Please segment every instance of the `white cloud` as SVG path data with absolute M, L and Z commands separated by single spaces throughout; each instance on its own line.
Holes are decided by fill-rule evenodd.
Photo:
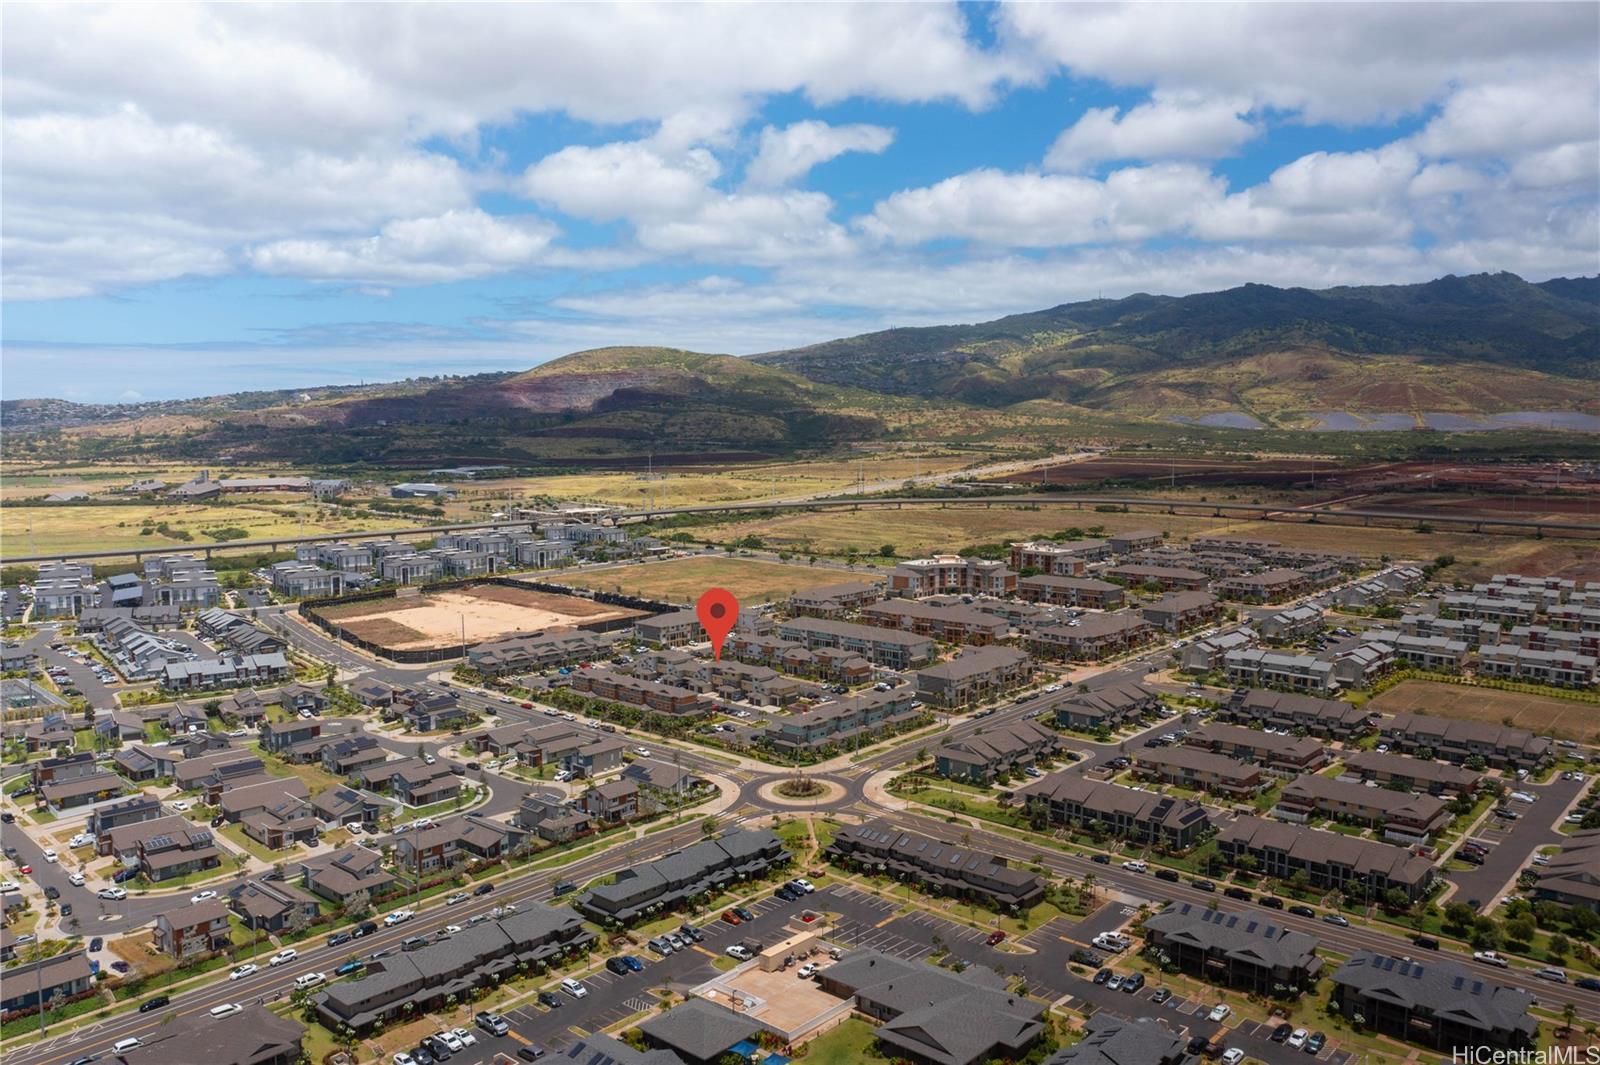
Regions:
M 755 187 L 781 187 L 805 175 L 813 168 L 848 152 L 882 153 L 893 140 L 894 132 L 884 127 L 865 124 L 834 126 L 818 121 L 801 121 L 780 129 L 769 126 L 762 131 L 758 153 L 746 170 L 746 184 Z
M 1177 95 L 1158 93 L 1152 100 L 1120 113 L 1114 108 L 1092 108 L 1058 137 L 1045 157 L 1045 165 L 1053 170 L 1079 171 L 1101 161 L 1136 159 L 1208 159 L 1229 155 L 1259 132 L 1244 116 L 1251 108 L 1246 100 L 1211 98 L 1191 93 Z
M 1501 82 L 1463 87 L 1446 101 L 1441 110 L 1413 140 L 1419 150 L 1433 157 L 1505 157 L 1567 144 L 1592 142 L 1600 137 L 1600 83 L 1592 71 L 1567 70 L 1518 82 Z
M 262 273 L 306 278 L 405 283 L 453 281 L 483 276 L 528 265 L 536 261 L 555 235 L 555 227 L 543 219 L 495 217 L 475 209 L 437 216 L 391 221 L 378 234 L 362 239 L 336 241 L 282 240 L 251 249 L 248 259 Z
M 689 149 L 675 159 L 666 159 L 648 142 L 617 142 L 597 147 L 575 146 L 562 149 L 531 165 L 522 177 L 522 190 L 532 198 L 551 204 L 568 215 L 604 222 L 624 218 L 668 216 L 691 209 L 706 201 L 709 183 L 720 175 L 721 167 L 710 151 L 702 148 Z

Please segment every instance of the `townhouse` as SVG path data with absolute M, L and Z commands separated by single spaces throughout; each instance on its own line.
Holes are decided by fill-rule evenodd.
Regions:
M 1344 609 L 1368 609 L 1385 605 L 1397 596 L 1398 590 L 1383 582 L 1375 579 L 1370 579 L 1346 585 L 1336 590 L 1332 597 L 1335 604 Z
M 385 957 L 381 966 L 372 966 L 361 980 L 333 983 L 313 1000 L 318 1017 L 332 1030 L 347 1027 L 361 1036 L 371 1031 L 374 1025 L 428 1012 L 446 1003 L 470 999 L 477 986 L 492 986 L 534 964 L 548 965 L 591 948 L 596 937 L 583 928 L 581 917 L 571 911 L 531 903 L 515 913 L 478 924 L 421 949 Z
M 1330 660 L 1335 684 L 1344 689 L 1366 689 L 1394 667 L 1397 660 L 1395 648 L 1386 642 L 1369 637 L 1354 647 L 1346 647 L 1335 652 Z
M 920 888 L 929 894 L 977 899 L 996 909 L 1018 910 L 1029 908 L 1044 898 L 1047 888 L 1039 876 L 1009 866 L 1004 859 L 899 829 L 881 820 L 841 828 L 823 854 L 828 860 L 846 867 L 858 868 L 917 883 Z
M 383 869 L 383 854 L 378 851 L 352 845 L 340 849 L 332 854 L 304 861 L 299 866 L 301 879 L 309 892 L 351 911 L 358 911 L 388 890 L 396 881 L 396 877 Z
M 592 786 L 580 794 L 577 800 L 577 808 L 594 819 L 614 824 L 634 819 L 641 814 L 641 795 L 639 786 L 632 780 L 619 779 Z
M 226 949 L 231 943 L 230 911 L 221 899 L 212 899 L 161 912 L 156 916 L 152 944 L 156 950 L 182 963 L 197 957 Z
M 640 706 L 652 711 L 677 716 L 704 714 L 713 704 L 701 693 L 684 688 L 631 676 L 612 669 L 596 668 L 574 672 L 571 678 L 571 690 L 593 697 Z
M 85 994 L 92 988 L 94 974 L 86 952 L 80 949 L 6 968 L 0 981 L 0 1013 L 8 1016 L 19 1011 L 36 1010 L 42 1005 L 48 1007 Z
M 1222 614 L 1223 607 L 1219 600 L 1208 591 L 1188 591 L 1169 594 L 1161 599 L 1142 608 L 1141 613 L 1144 619 L 1156 628 L 1171 634 L 1178 634 L 1212 622 Z
M 519 827 L 468 814 L 427 828 L 398 833 L 395 838 L 397 868 L 424 874 L 470 861 L 497 861 L 517 850 L 526 838 L 526 832 Z
M 796 592 L 788 598 L 788 609 L 791 614 L 836 619 L 882 599 L 886 589 L 886 581 L 874 581 L 843 582 Z
M 1183 740 L 1186 744 L 1259 764 L 1270 771 L 1288 774 L 1296 774 L 1314 771 L 1328 763 L 1328 751 L 1322 744 L 1311 738 L 1279 735 L 1228 724 L 1210 723 L 1194 731 Z
M 257 627 L 241 614 L 218 608 L 212 608 L 201 612 L 196 619 L 196 630 L 204 637 L 223 643 L 229 650 L 245 654 L 267 653 L 286 650 L 282 638 Z
M 1554 759 L 1554 741 L 1548 737 L 1535 735 L 1529 731 L 1485 722 L 1455 720 L 1410 712 L 1402 712 L 1381 722 L 1380 733 L 1390 746 L 1409 754 L 1427 751 L 1434 757 L 1453 762 L 1463 762 L 1476 756 L 1495 768 L 1534 769 Z
M 587 814 L 569 805 L 560 794 L 531 792 L 522 799 L 513 817 L 513 824 L 537 835 L 542 839 L 554 843 L 564 843 L 592 831 L 592 821 Z
M 291 1065 L 303 1058 L 302 1045 L 305 1027 L 296 1020 L 279 1016 L 260 1005 L 245 1005 L 240 1012 L 224 1017 L 172 1015 L 156 1029 L 144 1035 L 142 1045 L 115 1056 L 120 1065 Z
M 1546 625 L 1514 626 L 1508 633 L 1501 634 L 1497 632 L 1487 643 L 1510 643 L 1533 650 L 1555 651 L 1600 656 L 1600 632 L 1584 632 L 1554 629 Z
M 165 813 L 160 800 L 153 796 L 140 794 L 122 801 L 99 806 L 90 812 L 86 824 L 87 833 L 96 837 L 98 843 L 100 837 L 107 837 L 113 829 L 150 821 L 163 817 Z M 110 853 L 108 848 L 97 848 L 97 853 L 104 855 Z
M 1595 656 L 1560 650 L 1535 650 L 1508 643 L 1482 646 L 1478 653 L 1477 671 L 1482 675 L 1530 681 L 1554 686 L 1579 688 L 1593 686 L 1600 677 L 1597 671 L 1600 665 Z
M 572 904 L 575 911 L 607 926 L 628 925 L 643 916 L 668 911 L 698 897 L 719 891 L 726 886 L 765 874 L 773 868 L 788 862 L 791 857 L 779 838 L 768 830 L 732 829 L 657 860 L 621 870 L 612 883 L 598 886 L 576 896 Z
M 1212 826 L 1204 806 L 1194 801 L 1095 780 L 1078 773 L 1059 770 L 1018 790 L 1017 799 L 1027 808 L 1041 810 L 1052 824 L 1065 824 L 1100 830 L 1136 841 L 1150 843 L 1172 850 L 1187 850 L 1208 834 Z
M 1287 690 L 1323 693 L 1335 690 L 1336 684 L 1333 662 L 1312 656 L 1276 652 L 1257 647 L 1228 652 L 1223 658 L 1223 667 L 1229 682 L 1235 685 L 1283 688 Z
M 1536 999 L 1529 992 L 1484 981 L 1479 974 L 1440 955 L 1429 955 L 1424 962 L 1361 950 L 1350 956 L 1332 975 L 1332 1005 L 1348 1019 L 1359 1017 L 1364 1026 L 1402 1041 L 1421 1044 L 1444 1054 L 1482 1054 L 1486 1051 L 1522 1051 L 1533 1047 L 1539 1020 L 1530 1013 Z
M 1225 756 L 1185 746 L 1141 748 L 1135 757 L 1134 773 L 1143 778 L 1236 799 L 1249 799 L 1261 790 L 1265 784 L 1260 768 Z
M 1396 630 L 1367 630 L 1364 638 L 1370 642 L 1384 644 L 1392 650 L 1392 657 L 1396 663 L 1436 672 L 1460 672 L 1466 667 L 1469 651 L 1467 642 L 1440 636 L 1408 636 Z
M 784 755 L 817 754 L 830 748 L 847 749 L 870 742 L 873 738 L 923 719 L 910 686 L 903 685 L 886 691 L 868 691 L 835 699 L 804 711 L 773 720 L 757 736 L 756 741 Z
M 1345 741 L 1361 736 L 1372 730 L 1377 719 L 1376 714 L 1343 701 L 1296 693 L 1257 688 L 1238 689 L 1218 707 L 1216 717 L 1219 721 L 1287 731 L 1303 730 L 1309 735 Z
M 1273 603 L 1289 599 L 1312 589 L 1317 583 L 1303 570 L 1292 568 L 1274 568 L 1257 573 L 1245 574 L 1224 578 L 1215 583 L 1216 591 L 1225 598 L 1250 603 Z
M 195 661 L 170 662 L 164 666 L 159 679 L 163 687 L 176 690 L 191 689 L 195 690 L 271 683 L 287 679 L 292 672 L 284 653 L 276 652 L 268 654 L 236 655 Z
M 971 706 L 996 697 L 1029 681 L 1034 671 L 1032 658 L 1023 651 L 1010 647 L 986 646 L 966 650 L 952 659 L 920 670 L 916 676 L 917 697 L 926 704 L 948 708 Z
M 1117 533 L 1107 534 L 1106 539 L 1113 554 L 1126 555 L 1160 548 L 1165 538 L 1161 531 L 1146 528 Z
M 634 637 L 644 643 L 666 647 L 702 641 L 707 638 L 696 612 L 692 610 L 681 610 L 639 619 L 634 623 Z
M 1556 902 L 1561 905 L 1600 910 L 1600 830 L 1585 830 L 1573 833 L 1564 840 L 1560 851 L 1549 859 L 1546 865 L 1533 867 L 1536 880 L 1532 895 L 1535 900 Z
M 324 598 L 340 595 L 345 587 L 345 574 L 341 571 L 325 569 L 306 561 L 284 561 L 273 564 L 269 569 L 269 578 L 273 592 L 280 596 L 291 598 Z
M 1484 779 L 1484 774 L 1453 763 L 1418 759 L 1388 752 L 1354 750 L 1344 753 L 1344 776 L 1372 782 L 1382 787 L 1398 787 L 1431 795 L 1450 797 L 1475 792 Z
M 1317 634 L 1324 626 L 1324 613 L 1318 608 L 1305 605 L 1282 610 L 1257 621 L 1255 625 L 1263 639 L 1275 643 L 1291 643 L 1301 641 Z
M 121 826 L 96 839 L 98 854 L 116 857 L 125 868 L 136 868 L 151 881 L 155 882 L 219 866 L 221 853 L 209 828 L 194 823 L 181 816 L 173 815 Z
M 1038 657 L 1079 661 L 1094 661 L 1126 652 L 1145 644 L 1154 638 L 1155 628 L 1136 611 L 1126 610 L 1117 612 L 1092 614 L 1063 625 L 1051 625 L 1033 629 L 1023 635 L 1023 644 Z
M 1185 1039 L 1155 1017 L 1143 1017 L 1130 1020 L 1114 1017 L 1102 1011 L 1094 1014 L 1085 1023 L 1081 1041 L 1056 1051 L 1042 1065 L 1170 1065 L 1180 1065 L 1189 1060 Z
M 1450 824 L 1452 817 L 1447 800 L 1431 795 L 1417 795 L 1309 773 L 1284 785 L 1272 815 L 1282 820 L 1304 823 L 1317 816 L 1382 829 L 1382 838 L 1405 846 L 1424 845 Z
M 1247 854 L 1260 874 L 1279 879 L 1290 879 L 1303 872 L 1311 886 L 1327 890 L 1335 889 L 1377 900 L 1392 888 L 1402 891 L 1413 903 L 1425 897 L 1434 883 L 1436 868 L 1431 860 L 1402 847 L 1291 823 L 1241 815 L 1221 829 L 1217 837 L 1218 852 L 1233 865 Z
M 1199 591 L 1208 588 L 1210 579 L 1206 574 L 1192 569 L 1137 563 L 1129 563 L 1112 567 L 1103 571 L 1103 577 L 1134 587 L 1154 586 L 1163 591 Z
M 888 575 L 888 591 L 889 595 L 915 598 L 948 593 L 1005 597 L 1016 593 L 1018 574 L 1003 561 L 948 554 L 940 554 L 925 559 L 909 560 L 894 567 Z M 1078 575 L 1081 570 L 1066 575 Z
M 1180 667 L 1184 672 L 1207 673 L 1223 668 L 1227 653 L 1252 648 L 1259 638 L 1254 629 L 1240 628 L 1226 631 L 1206 638 L 1193 640 L 1181 650 Z
M 995 726 L 940 746 L 933 753 L 934 770 L 942 776 L 980 783 L 992 782 L 998 774 L 1014 772 L 1060 753 L 1061 745 L 1058 734 L 1031 721 L 1021 720 Z
M 296 561 L 312 563 L 345 573 L 363 573 L 371 571 L 374 563 L 374 555 L 370 546 L 353 544 L 345 542 L 300 545 L 296 547 Z
M 1129 681 L 1112 684 L 1087 692 L 1070 692 L 1054 696 L 1043 708 L 1044 713 L 1053 713 L 1057 727 L 1093 732 L 1103 728 L 1112 731 L 1137 723 L 1147 716 L 1161 713 L 1163 709 L 1157 690 Z
M 1089 578 L 1048 575 L 1037 575 L 1023 578 L 1019 581 L 1018 594 L 1026 601 L 1053 606 L 1107 610 L 1119 607 L 1124 603 L 1125 593 L 1123 587 L 1107 581 Z
M 574 548 L 571 542 L 554 539 L 534 539 L 530 537 L 518 539 L 514 545 L 512 558 L 515 564 L 520 567 L 540 569 L 563 565 L 572 560 Z
M 376 568 L 379 581 L 401 585 L 419 584 L 440 579 L 444 573 L 444 563 L 437 555 L 418 553 L 410 550 L 399 553 L 386 554 L 377 560 Z
M 501 676 L 565 666 L 592 659 L 609 657 L 616 635 L 571 628 L 554 628 L 539 632 L 478 644 L 469 648 L 467 662 L 470 667 L 490 676 Z
M 1216 910 L 1199 904 L 1178 901 L 1146 919 L 1143 927 L 1147 948 L 1158 960 L 1165 960 L 1190 976 L 1253 994 L 1282 998 L 1311 991 L 1322 970 L 1322 959 L 1315 955 L 1320 942 L 1312 935 L 1290 929 L 1269 916 Z
M 1439 602 L 1440 616 L 1465 620 L 1487 621 L 1497 624 L 1532 624 L 1538 613 L 1537 604 L 1529 600 L 1478 595 L 1467 593 L 1456 593 L 1443 596 Z
M 964 605 L 946 606 L 912 600 L 896 599 L 867 605 L 860 610 L 859 617 L 863 624 L 911 632 L 948 643 L 984 644 L 1005 639 L 1011 626 L 1004 618 Z
M 866 659 L 873 664 L 899 670 L 916 668 L 933 661 L 937 652 L 935 641 L 930 637 L 873 626 L 823 619 L 796 618 L 780 623 L 776 634 L 778 638 L 804 645 L 807 649 L 834 648 Z
M 78 616 L 87 607 L 93 604 L 95 594 L 91 569 L 79 563 L 57 562 L 40 564 L 33 586 L 33 604 L 31 617 L 36 620 Z
M 1429 637 L 1436 636 L 1460 640 L 1475 648 L 1484 644 L 1501 642 L 1502 632 L 1500 625 L 1494 622 L 1441 617 L 1435 614 L 1419 613 L 1407 613 L 1400 618 L 1399 629 L 1404 635 Z
M 1600 606 L 1585 604 L 1568 604 L 1551 607 L 1547 615 L 1550 627 L 1560 630 L 1594 634 L 1600 632 Z

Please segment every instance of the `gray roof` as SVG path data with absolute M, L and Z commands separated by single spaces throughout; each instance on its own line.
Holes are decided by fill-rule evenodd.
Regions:
M 1184 1040 L 1155 1018 L 1147 1017 L 1130 1020 L 1112 1017 L 1100 1012 L 1086 1022 L 1086 1034 L 1080 1042 L 1060 1050 L 1046 1060 L 1044 1065 L 1156 1065 L 1178 1060 L 1185 1052 Z
M 601 1033 L 593 1033 L 582 1037 L 576 1042 L 553 1056 L 552 1062 L 569 1062 L 575 1065 L 684 1065 L 682 1059 L 670 1050 L 662 1049 L 639 1051 L 612 1037 Z
M 1201 949 L 1275 968 L 1296 969 L 1312 967 L 1315 962 L 1314 953 L 1319 944 L 1315 937 L 1303 932 L 1293 931 L 1269 918 L 1212 909 L 1193 903 L 1174 903 L 1146 920 L 1144 928 L 1161 933 L 1164 938 L 1186 942 Z
M 648 1037 L 692 1058 L 712 1059 L 759 1031 L 761 1026 L 749 1017 L 707 1000 L 695 998 L 641 1023 L 639 1027 Z
M 1527 1014 L 1535 997 L 1523 990 L 1485 982 L 1464 967 L 1432 956 L 1418 962 L 1360 950 L 1334 972 L 1333 980 L 1369 997 L 1407 1009 L 1425 1008 L 1432 1011 L 1435 1016 L 1471 1028 L 1486 1031 L 1524 1031 L 1531 1040 L 1538 1022 Z
M 272 1060 L 300 1045 L 306 1027 L 294 1019 L 281 1017 L 258 1005 L 251 1005 L 242 1013 L 216 1019 L 207 1015 L 183 1016 L 157 1027 L 141 1046 L 118 1056 L 125 1065 L 251 1065 Z

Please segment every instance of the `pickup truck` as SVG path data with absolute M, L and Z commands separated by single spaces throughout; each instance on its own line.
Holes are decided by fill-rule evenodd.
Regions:
M 1501 968 L 1509 968 L 1509 960 L 1492 950 L 1473 951 L 1474 960 Z

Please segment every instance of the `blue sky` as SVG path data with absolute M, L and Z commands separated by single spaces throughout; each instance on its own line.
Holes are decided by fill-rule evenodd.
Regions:
M 978 320 L 1104 294 L 1199 292 L 1252 281 L 1304 285 L 1399 282 L 1503 268 L 1533 279 L 1600 271 L 1597 193 L 1600 128 L 1594 4 L 858 6 L 329 6 L 316 8 L 8 6 L 4 11 L 3 396 L 108 401 L 524 367 L 568 352 L 613 343 L 654 343 L 744 354 L 896 325 Z

